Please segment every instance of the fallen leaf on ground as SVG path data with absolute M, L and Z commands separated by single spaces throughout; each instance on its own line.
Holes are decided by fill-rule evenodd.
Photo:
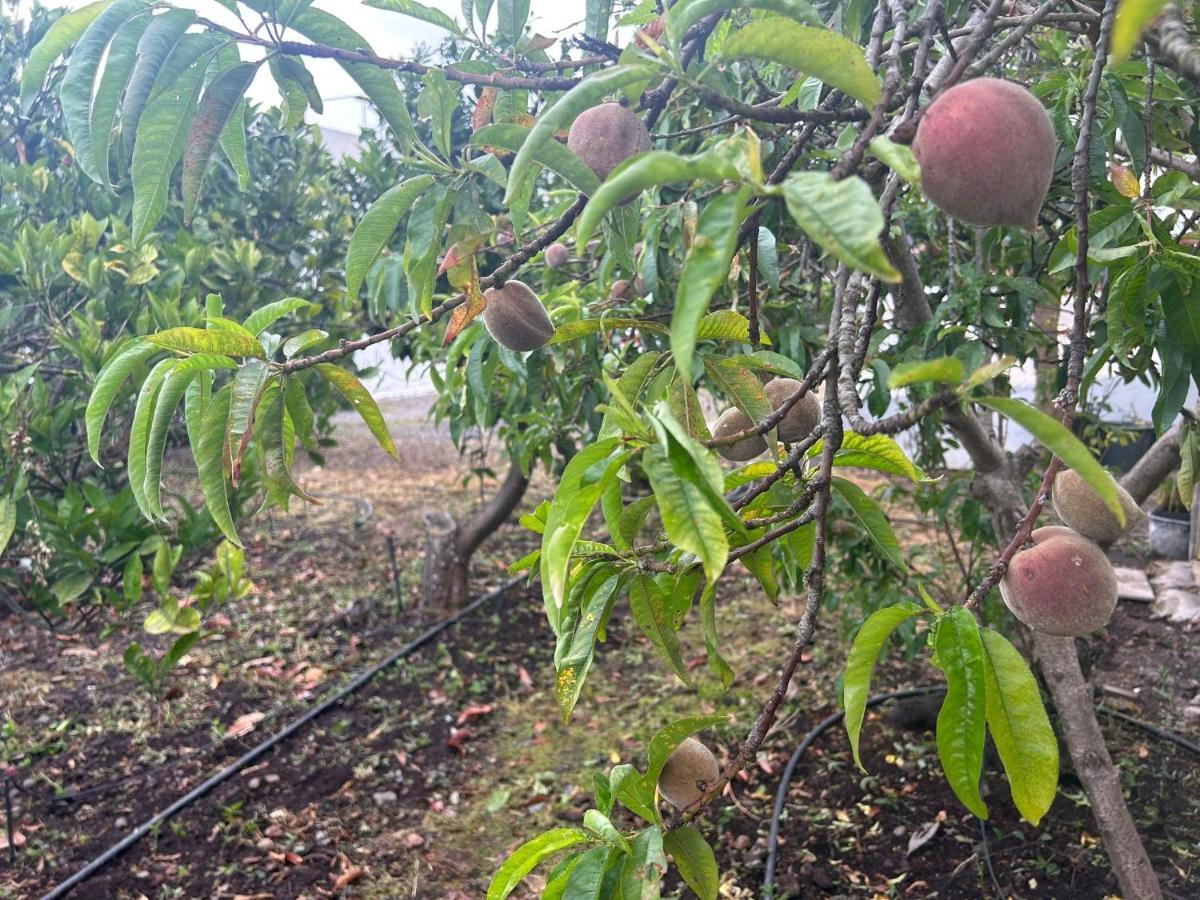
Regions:
M 925 824 L 910 836 L 906 853 L 906 857 L 911 855 L 930 841 L 936 835 L 940 828 L 940 821 L 935 820 Z
M 261 712 L 252 712 L 241 715 L 231 724 L 227 730 L 227 736 L 232 737 L 236 737 L 253 731 L 257 724 L 265 718 L 265 713 Z
M 356 866 L 347 870 L 336 878 L 333 887 L 334 892 L 340 891 L 362 879 L 365 874 L 365 869 L 361 867 Z
M 469 721 L 474 718 L 487 715 L 494 711 L 494 704 L 469 705 L 459 716 L 457 720 L 457 724 L 461 725 Z

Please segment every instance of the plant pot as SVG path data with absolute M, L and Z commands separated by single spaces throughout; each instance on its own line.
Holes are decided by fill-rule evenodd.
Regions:
M 1152 554 L 1172 559 L 1187 559 L 1189 554 L 1190 514 L 1184 511 L 1154 510 L 1149 515 L 1149 544 Z
M 1105 432 L 1106 444 L 1100 458 L 1101 464 L 1122 473 L 1127 472 L 1139 461 L 1155 442 L 1156 436 L 1154 429 L 1150 426 L 1128 425 L 1118 425 L 1114 423 L 1100 423 Z

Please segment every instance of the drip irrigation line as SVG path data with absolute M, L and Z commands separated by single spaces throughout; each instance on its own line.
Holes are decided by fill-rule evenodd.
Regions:
M 780 784 L 776 794 L 769 833 L 763 885 L 766 890 L 773 886 L 776 866 L 777 849 L 780 827 L 780 820 L 787 797 L 787 791 L 793 774 L 804 753 L 821 735 L 842 721 L 845 712 L 839 711 L 830 715 L 815 726 L 803 739 L 792 755 L 782 774 Z M 906 689 L 870 697 L 867 701 L 866 708 L 871 708 L 890 700 L 908 698 L 946 691 L 945 685 L 931 685 L 922 687 Z
M 821 735 L 842 721 L 845 712 L 839 711 L 825 718 L 808 732 L 794 751 L 783 772 L 776 794 L 771 820 L 765 864 L 763 887 L 767 892 L 774 886 L 781 815 L 787 798 L 787 792 L 795 770 L 802 756 Z M 1151 734 L 1200 756 L 1200 745 L 1172 732 L 1124 713 L 1099 705 L 1098 711 L 1135 726 Z M 867 701 L 866 708 L 872 708 L 888 701 L 945 692 L 946 685 L 928 685 L 871 696 Z M 990 855 L 986 853 L 987 839 L 986 823 L 979 819 L 985 854 L 985 861 L 994 885 L 1000 890 L 992 865 Z
M 309 710 L 229 764 L 165 809 L 140 825 L 44 896 L 41 900 L 58 900 L 89 879 L 147 835 L 193 803 L 201 798 L 365 685 L 383 671 L 422 647 L 490 601 L 498 598 L 525 579 L 524 574 L 508 580 L 492 591 L 482 595 L 453 615 L 437 623 L 361 674 L 335 694 Z
M 1200 745 L 1190 741 L 1177 734 L 1166 730 L 1158 726 L 1113 709 L 1101 706 L 1097 710 L 1107 715 L 1129 723 L 1138 727 L 1147 732 L 1167 741 L 1174 743 L 1180 747 L 1200 756 Z

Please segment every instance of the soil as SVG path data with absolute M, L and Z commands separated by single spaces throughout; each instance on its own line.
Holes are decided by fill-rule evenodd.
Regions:
M 773 607 L 745 574 L 721 583 L 721 643 L 738 676 L 726 692 L 705 673 L 702 640 L 690 623 L 681 636 L 694 686 L 680 684 L 619 608 L 569 726 L 562 726 L 554 699 L 553 645 L 537 589 L 516 588 L 399 663 L 142 841 L 71 895 L 85 898 L 481 897 L 500 859 L 539 829 L 579 821 L 591 803 L 591 777 L 618 762 L 644 763 L 645 743 L 660 726 L 682 715 L 724 713 L 730 722 L 704 738 L 725 758 L 735 750 L 770 687 L 798 608 L 795 598 Z M 416 606 L 425 508 L 464 511 L 479 501 L 479 486 L 463 473 L 487 458 L 461 459 L 443 432 L 425 423 L 419 398 L 385 406 L 402 462 L 386 458 L 355 419 L 339 420 L 339 442 L 324 467 L 303 469 L 303 484 L 324 499 L 320 507 L 253 521 L 245 532 L 254 590 L 213 617 L 214 636 L 192 650 L 159 699 L 146 694 L 125 671 L 120 658 L 149 607 L 80 635 L 53 635 L 10 619 L 0 621 L 0 738 L 13 766 L 19 850 L 15 867 L 0 867 L 0 898 L 39 897 L 142 822 L 443 615 Z M 935 761 L 931 707 L 918 704 L 870 712 L 861 743 L 867 776 L 854 767 L 840 726 L 820 737 L 795 769 L 781 826 L 775 897 L 1104 897 L 1117 891 L 1086 803 L 1065 755 L 1058 799 L 1038 829 L 1019 821 L 995 758 L 984 766 L 990 817 L 985 829 L 955 801 Z M 861 614 L 832 608 L 762 753 L 700 825 L 717 850 L 724 898 L 760 898 L 771 807 L 783 768 L 804 733 L 835 709 L 836 678 L 844 661 L 838 636 Z M 1200 759 L 1117 719 L 1101 718 L 1133 811 L 1169 897 L 1200 897 Z M 1200 651 L 1192 635 L 1150 618 L 1147 607 L 1123 604 L 1103 639 L 1090 642 L 1087 663 L 1104 704 L 1198 740 L 1200 729 L 1184 712 L 1199 689 Z M 513 524 L 500 531 L 476 558 L 471 587 L 476 596 L 506 579 L 505 565 L 536 546 L 536 536 Z M 938 672 L 898 650 L 881 662 L 874 685 L 881 691 L 938 681 Z M 525 499 L 530 510 L 544 497 L 548 485 L 539 480 Z M 394 593 L 388 534 L 396 547 L 400 594 Z M 535 872 L 515 896 L 534 896 L 541 881 Z M 665 896 L 692 896 L 671 876 Z

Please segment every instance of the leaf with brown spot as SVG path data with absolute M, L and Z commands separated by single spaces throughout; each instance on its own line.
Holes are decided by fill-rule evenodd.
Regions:
M 476 131 L 490 123 L 499 91 L 494 87 L 486 87 L 481 93 L 472 115 L 472 132 Z
M 448 346 L 468 324 L 481 314 L 486 307 L 487 301 L 480 290 L 477 280 L 469 283 L 464 289 L 466 296 L 466 301 L 454 309 L 447 327 L 442 347 Z

